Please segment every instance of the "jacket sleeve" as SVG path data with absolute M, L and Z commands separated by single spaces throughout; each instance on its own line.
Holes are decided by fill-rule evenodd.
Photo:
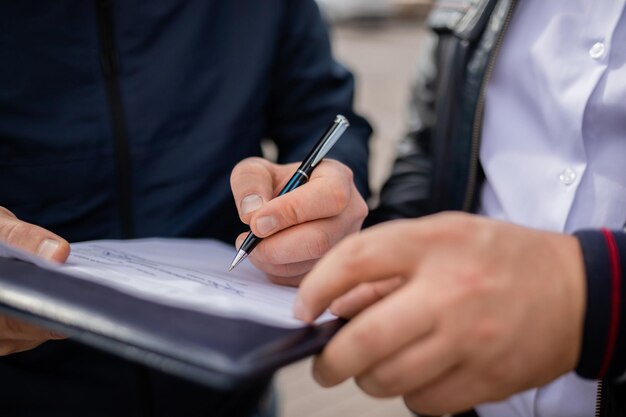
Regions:
M 421 47 L 417 70 L 412 89 L 408 112 L 408 125 L 406 134 L 399 144 L 397 150 L 397 155 L 390 175 L 381 191 L 378 206 L 373 209 L 365 222 L 365 226 L 369 226 L 385 221 L 396 219 L 418 217 L 429 213 L 431 163 L 431 129 L 435 121 L 435 113 L 434 108 L 437 71 L 435 56 L 438 40 L 436 34 L 427 35 Z
M 269 121 L 269 134 L 278 147 L 278 161 L 282 163 L 293 162 L 302 160 L 323 132 L 333 121 L 338 113 L 348 118 L 351 126 L 330 152 L 328 156 L 344 163 L 352 169 L 357 187 L 365 198 L 369 194 L 367 165 L 369 152 L 368 141 L 372 130 L 366 120 L 353 112 L 354 80 L 352 74 L 333 59 L 327 30 L 314 0 L 291 1 L 286 0 L 282 25 L 282 32 L 274 68 L 271 75 L 272 88 Z
M 586 314 L 584 324 L 582 350 L 576 372 L 584 378 L 605 379 L 622 384 L 626 379 L 626 232 L 602 230 L 585 230 L 574 233 L 580 242 L 583 253 L 586 275 L 587 292 L 586 297 Z

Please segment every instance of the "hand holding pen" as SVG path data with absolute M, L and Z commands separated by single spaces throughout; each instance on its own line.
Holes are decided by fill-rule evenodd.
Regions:
M 241 220 L 250 225 L 252 234 L 263 239 L 263 244 L 252 250 L 259 241 L 250 235 L 246 246 L 241 247 L 249 233 L 240 235 L 236 246 L 243 249 L 246 254 L 254 253 L 250 258 L 251 262 L 264 271 L 275 282 L 288 285 L 297 285 L 300 279 L 330 247 L 346 235 L 358 231 L 367 213 L 367 206 L 354 185 L 351 170 L 340 162 L 333 160 L 321 161 L 347 126 L 347 120 L 338 115 L 334 123 L 325 133 L 301 164 L 278 165 L 260 158 L 248 158 L 236 166 L 231 177 L 231 185 Z M 247 255 L 239 255 L 238 261 Z

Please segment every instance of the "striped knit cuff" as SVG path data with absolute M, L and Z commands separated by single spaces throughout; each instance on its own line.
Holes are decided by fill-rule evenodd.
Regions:
M 586 272 L 587 291 L 586 298 L 586 309 L 581 356 L 576 371 L 581 377 L 597 379 L 623 379 L 626 368 L 626 232 L 602 229 L 580 231 L 575 233 L 582 247 Z

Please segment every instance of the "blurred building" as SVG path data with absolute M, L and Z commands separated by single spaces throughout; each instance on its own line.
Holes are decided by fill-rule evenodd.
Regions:
M 427 11 L 433 0 L 317 0 L 318 3 L 327 19 L 332 22 L 351 20 L 371 20 L 384 19 L 396 17 L 407 17 L 422 16 Z
M 392 8 L 390 0 L 317 0 L 328 20 L 333 21 L 353 19 L 388 17 L 392 14 Z

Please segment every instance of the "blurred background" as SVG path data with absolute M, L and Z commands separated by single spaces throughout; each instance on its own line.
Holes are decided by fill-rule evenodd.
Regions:
M 357 81 L 356 109 L 367 117 L 374 128 L 371 149 L 371 184 L 375 195 L 388 173 L 394 154 L 394 145 L 403 135 L 409 90 L 423 29 L 423 22 L 433 0 L 317 0 L 329 24 L 335 57 L 353 72 Z
M 359 112 L 367 117 L 374 128 L 374 135 L 371 142 L 370 178 L 375 200 L 376 194 L 389 172 L 393 158 L 395 145 L 404 132 L 409 89 L 423 31 L 423 21 L 430 7 L 431 0 L 317 0 L 329 24 L 335 56 L 355 74 L 357 84 L 356 107 Z M 318 386 L 311 377 L 311 359 L 299 362 L 280 371 L 277 380 L 280 416 L 287 417 L 409 417 L 413 415 L 404 407 L 401 399 L 382 400 L 370 398 L 361 393 L 351 380 L 331 389 L 325 389 Z

